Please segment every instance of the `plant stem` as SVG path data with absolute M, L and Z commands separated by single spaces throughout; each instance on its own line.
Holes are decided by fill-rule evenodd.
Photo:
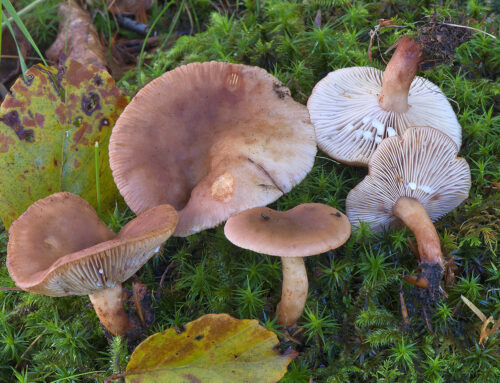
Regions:
M 278 323 L 282 324 L 286 327 L 290 327 L 294 325 L 301 316 L 305 306 L 308 290 L 308 280 L 304 262 L 302 257 L 282 257 L 283 279 L 282 294 L 281 301 L 278 305 L 277 309 Z
M 100 172 L 99 160 L 99 144 L 96 140 L 95 145 L 95 166 L 96 186 L 96 195 L 97 199 L 98 215 L 101 216 L 101 208 L 100 187 L 100 177 L 99 170 Z

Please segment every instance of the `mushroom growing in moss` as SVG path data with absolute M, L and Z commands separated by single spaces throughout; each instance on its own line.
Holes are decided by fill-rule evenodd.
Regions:
M 403 134 L 405 130 L 411 126 L 434 126 L 451 138 L 459 148 L 461 144 L 461 127 L 449 102 L 438 86 L 423 78 L 415 76 L 422 58 L 422 46 L 409 37 L 403 37 L 397 43 L 397 48 L 384 72 L 372 67 L 355 67 L 339 69 L 329 74 L 315 86 L 309 99 L 308 104 L 311 120 L 315 128 L 319 148 L 336 160 L 353 165 L 367 166 L 371 155 L 384 138 Z
M 224 229 L 226 237 L 237 246 L 264 254 L 281 257 L 283 268 L 282 298 L 277 310 L 278 322 L 288 327 L 293 326 L 300 317 L 304 309 L 308 291 L 308 280 L 303 258 L 309 256 L 316 255 L 338 247 L 345 243 L 350 236 L 351 228 L 348 218 L 336 209 L 324 204 L 314 203 L 306 203 L 285 212 L 279 212 L 266 207 L 259 207 L 244 211 L 229 218 Z
M 369 223 L 373 231 L 380 231 L 402 221 L 415 235 L 417 242 L 421 268 L 431 296 L 437 297 L 444 264 L 439 237 L 432 222 L 438 219 L 458 206 L 468 195 L 471 183 L 469 167 L 465 159 L 457 157 L 458 147 L 448 136 L 433 128 L 427 127 L 414 127 L 409 129 L 400 137 L 393 137 L 384 139 L 370 159 L 368 176 L 348 194 L 346 202 L 347 215 L 353 225 L 359 225 L 360 220 Z M 426 284 L 423 280 L 421 286 Z
M 233 214 L 252 207 L 267 205 L 289 191 L 305 177 L 312 167 L 316 150 L 315 136 L 306 107 L 294 101 L 286 87 L 262 68 L 219 62 L 208 62 L 183 65 L 154 80 L 138 92 L 117 121 L 110 140 L 110 164 L 118 189 L 131 209 L 138 214 L 158 204 L 169 203 L 179 211 L 179 224 L 174 234 L 178 236 L 186 236 L 221 223 Z
M 121 283 L 128 279 L 150 258 L 154 255 L 173 232 L 178 220 L 176 211 L 170 205 L 161 205 L 146 211 L 124 226 L 118 234 L 107 228 L 87 201 L 71 193 L 64 192 L 51 195 L 34 203 L 10 226 L 7 253 L 7 267 L 10 275 L 18 287 L 29 292 L 52 296 L 79 295 L 88 295 L 102 324 L 114 335 L 123 335 L 132 329 L 129 319 L 123 308 Z

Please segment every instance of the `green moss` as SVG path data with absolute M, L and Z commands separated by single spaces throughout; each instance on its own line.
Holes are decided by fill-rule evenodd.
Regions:
M 400 279 L 402 275 L 414 272 L 417 261 L 405 239 L 410 234 L 406 229 L 374 236 L 364 225 L 354 233 L 344 248 L 306 259 L 310 283 L 307 307 L 293 340 L 281 335 L 282 347 L 295 347 L 301 353 L 282 382 L 359 382 L 456 381 L 497 382 L 500 377 L 498 364 L 500 336 L 493 336 L 483 345 L 478 345 L 481 321 L 459 300 L 463 293 L 486 314 L 500 319 L 500 267 L 498 248 L 500 192 L 493 182 L 500 182 L 500 119 L 497 106 L 500 87 L 496 81 L 500 62 L 499 45 L 481 33 L 475 33 L 472 40 L 460 46 L 452 65 L 435 67 L 422 74 L 438 85 L 451 100 L 463 129 L 463 145 L 460 153 L 470 164 L 472 176 L 471 196 L 458 208 L 436 223 L 447 257 L 453 256 L 458 266 L 446 289 L 450 297 L 433 307 L 422 306 L 417 293 Z M 190 34 L 164 41 L 166 48 L 147 55 L 142 71 L 142 81 L 146 82 L 183 63 L 212 60 L 258 65 L 273 73 L 290 88 L 296 100 L 305 103 L 315 83 L 332 70 L 346 66 L 369 65 L 382 68 L 389 55 L 382 54 L 399 36 L 418 27 L 414 22 L 423 20 L 435 10 L 445 17 L 460 18 L 454 1 L 446 1 L 436 9 L 431 1 L 373 2 L 333 0 L 284 1 L 280 0 L 212 1 L 190 0 L 181 11 L 177 32 Z M 238 317 L 254 317 L 279 334 L 281 330 L 272 320 L 281 292 L 281 266 L 278 259 L 242 250 L 230 244 L 219 227 L 182 239 L 170 238 L 161 256 L 149 261 L 137 277 L 151 289 L 155 316 L 150 333 L 183 324 L 209 312 L 227 312 Z M 130 352 L 122 340 L 107 341 L 87 297 L 50 298 L 11 290 L 0 290 L 0 381 L 51 381 L 100 382 L 123 367 Z M 338 164 L 320 153 L 311 172 L 304 181 L 271 206 L 284 210 L 304 202 L 322 202 L 343 210 L 347 194 L 366 174 L 366 170 Z M 472 26 L 491 32 L 495 24 L 490 2 L 468 1 L 461 7 Z M 409 25 L 407 29 L 387 28 L 380 32 L 372 47 L 372 62 L 368 59 L 369 33 L 381 17 Z M 136 70 L 132 70 L 123 77 L 120 84 L 132 95 L 139 89 Z M 107 223 L 116 230 L 132 216 L 129 210 L 118 209 Z M 165 35 L 178 9 L 174 5 L 160 22 L 160 37 Z M 4 266 L 0 270 L 0 287 L 14 287 Z M 403 323 L 400 294 L 405 298 L 410 323 Z M 4 232 L 0 241 L 1 259 L 5 259 L 6 236 Z M 314 25 L 317 11 L 321 9 L 321 25 Z M 168 265 L 169 270 L 161 287 L 158 283 Z M 152 20 L 162 7 L 153 9 Z M 426 326 L 424 308 L 429 322 Z

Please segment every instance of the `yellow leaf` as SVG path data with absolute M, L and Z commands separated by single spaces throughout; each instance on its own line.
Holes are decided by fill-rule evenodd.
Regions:
M 275 348 L 280 344 L 276 335 L 258 324 L 257 320 L 238 320 L 226 314 L 208 314 L 186 325 L 184 332 L 178 333 L 172 328 L 149 337 L 139 345 L 132 355 L 125 374 L 127 383 L 246 383 L 266 383 L 277 382 L 286 373 L 287 365 L 299 354 L 293 350 L 282 354 Z

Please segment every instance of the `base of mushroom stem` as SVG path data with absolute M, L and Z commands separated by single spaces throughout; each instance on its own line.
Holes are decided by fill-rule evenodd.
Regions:
M 436 263 L 420 262 L 419 267 L 421 273 L 420 275 L 425 278 L 428 282 L 428 288 L 419 288 L 419 293 L 420 297 L 430 304 L 437 303 L 440 299 L 442 295 L 442 290 L 440 286 L 440 283 L 443 278 L 444 272 L 442 266 Z

